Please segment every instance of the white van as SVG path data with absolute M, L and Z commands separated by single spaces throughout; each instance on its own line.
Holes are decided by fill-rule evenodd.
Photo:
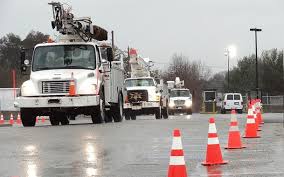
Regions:
M 232 111 L 230 110 L 235 109 L 238 113 L 242 113 L 243 107 L 243 102 L 242 95 L 239 93 L 225 93 L 223 97 L 222 103 L 221 106 L 221 113 L 224 114 L 227 112 L 225 111 Z

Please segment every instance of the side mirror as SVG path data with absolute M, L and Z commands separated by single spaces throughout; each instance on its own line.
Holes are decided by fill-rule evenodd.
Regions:
M 20 53 L 21 65 L 21 72 L 26 72 L 30 63 L 31 62 L 27 59 L 26 58 L 26 52 L 24 48 L 22 48 Z
M 107 48 L 107 59 L 109 62 L 113 61 L 114 57 L 113 56 L 113 52 L 112 48 L 108 47 L 110 48 Z

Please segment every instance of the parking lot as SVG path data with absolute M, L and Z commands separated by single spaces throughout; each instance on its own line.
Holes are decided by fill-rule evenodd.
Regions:
M 172 139 L 172 131 L 176 128 L 180 128 L 188 176 L 284 176 L 284 165 L 283 155 L 284 139 L 283 114 L 263 114 L 265 124 L 264 124 L 260 133 L 261 138 L 253 139 L 241 139 L 248 148 L 232 150 L 224 150 L 227 140 L 230 118 L 230 114 L 223 115 L 193 114 L 192 116 L 184 115 L 171 116 L 168 120 L 157 120 L 152 116 L 141 116 L 135 121 L 124 121 L 121 123 L 112 123 L 96 125 L 90 124 L 91 120 L 82 116 L 67 126 L 50 126 L 48 120 L 44 123 L 39 122 L 36 127 L 26 128 L 16 125 L 9 127 L 0 127 L 0 140 L 1 144 L 0 149 L 1 154 L 0 159 L 0 176 L 25 176 L 29 177 L 50 176 L 94 176 L 117 177 L 160 177 L 167 175 Z M 205 158 L 207 142 L 208 124 L 208 118 L 214 115 L 216 123 L 220 144 L 222 148 L 223 158 L 229 161 L 227 165 L 205 167 L 200 164 Z M 243 134 L 246 121 L 246 114 L 238 114 L 239 128 Z

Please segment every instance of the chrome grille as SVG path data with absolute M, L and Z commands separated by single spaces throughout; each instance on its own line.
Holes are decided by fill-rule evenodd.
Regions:
M 174 100 L 175 105 L 179 106 L 183 106 L 185 104 L 185 100 Z
M 42 92 L 43 94 L 50 93 L 69 93 L 69 89 L 70 81 L 43 81 L 42 84 Z

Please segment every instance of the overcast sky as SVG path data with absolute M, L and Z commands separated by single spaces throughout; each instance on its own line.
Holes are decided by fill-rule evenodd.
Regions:
M 258 27 L 263 29 L 263 32 L 259 33 L 259 52 L 266 49 L 276 48 L 283 49 L 284 39 L 284 0 L 99 0 L 66 0 L 62 1 L 71 5 L 75 16 L 90 16 L 95 23 L 109 30 L 115 30 L 115 42 L 121 49 L 125 48 L 129 45 L 132 47 L 137 48 L 140 54 L 153 60 L 160 63 L 168 63 L 174 52 L 181 53 L 188 56 L 192 60 L 200 60 L 215 72 L 227 69 L 227 60 L 224 54 L 225 48 L 230 45 L 235 45 L 237 49 L 237 56 L 231 61 L 232 65 L 236 64 L 237 59 L 245 55 L 249 55 L 255 53 L 254 38 L 254 34 L 248 30 L 252 27 Z M 51 6 L 47 5 L 48 0 L 0 0 L 0 37 L 10 32 L 17 34 L 24 38 L 30 30 L 34 30 L 53 35 L 57 33 L 51 29 L 50 24 L 52 17 Z M 162 67 L 167 65 L 161 64 L 158 66 Z

